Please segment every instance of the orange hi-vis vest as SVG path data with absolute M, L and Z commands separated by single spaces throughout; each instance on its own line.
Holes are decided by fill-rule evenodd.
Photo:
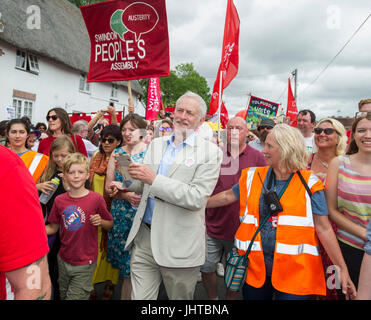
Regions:
M 278 214 L 275 247 L 271 280 L 273 287 L 280 292 L 298 295 L 326 295 L 326 288 L 325 277 L 313 220 L 313 216 L 310 197 L 297 173 L 295 173 L 280 200 L 283 210 Z M 235 243 L 240 255 L 245 253 L 259 225 L 259 201 L 263 188 L 262 183 L 259 178 L 258 173 L 264 183 L 269 167 L 244 168 L 239 181 L 240 195 L 240 218 L 241 224 L 235 235 Z M 262 287 L 266 279 L 266 272 L 260 234 L 259 232 L 252 246 L 249 256 L 249 265 L 247 271 L 246 283 L 256 288 Z M 301 173 L 312 193 L 324 189 L 322 182 L 308 171 L 302 169 Z
M 39 180 L 44 171 L 48 164 L 49 158 L 49 157 L 43 154 L 30 150 L 30 151 L 24 153 L 21 157 L 21 158 L 31 174 L 35 183 Z

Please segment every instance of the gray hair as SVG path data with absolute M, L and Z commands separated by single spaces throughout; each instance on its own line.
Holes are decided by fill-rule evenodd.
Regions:
M 78 134 L 82 129 L 83 131 L 83 129 L 88 127 L 88 122 L 85 120 L 79 120 L 75 122 L 74 123 L 72 127 L 72 131 L 74 134 Z
M 181 96 L 180 96 L 176 102 L 176 106 L 175 111 L 176 112 L 178 105 L 181 100 L 185 98 L 191 98 L 198 102 L 200 119 L 204 117 L 205 117 L 207 111 L 207 107 L 205 102 L 203 98 L 199 95 L 198 94 L 191 91 L 188 91 Z

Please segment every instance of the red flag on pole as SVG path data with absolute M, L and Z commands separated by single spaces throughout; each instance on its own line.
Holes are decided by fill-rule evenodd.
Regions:
M 229 120 L 228 112 L 225 106 L 224 102 L 222 102 L 221 106 L 220 121 L 223 128 L 226 128 L 226 126 Z
M 208 114 L 212 115 L 218 110 L 219 104 L 219 95 L 223 93 L 223 91 L 229 84 L 236 75 L 238 71 L 239 55 L 238 56 L 239 38 L 239 32 L 240 22 L 238 14 L 233 2 L 233 0 L 228 0 L 225 23 L 223 43 L 222 56 L 213 90 Z M 220 75 L 222 75 L 221 84 L 222 84 L 220 89 Z
M 149 78 L 148 91 L 147 106 L 146 113 L 146 120 L 150 120 L 151 121 L 157 118 L 157 116 L 162 104 L 161 99 L 160 79 L 158 77 L 154 78 Z
M 296 104 L 295 99 L 293 95 L 291 87 L 290 78 L 288 80 L 288 93 L 287 108 L 286 117 L 289 117 L 291 122 L 291 126 L 296 127 L 297 127 L 297 120 L 298 110 Z

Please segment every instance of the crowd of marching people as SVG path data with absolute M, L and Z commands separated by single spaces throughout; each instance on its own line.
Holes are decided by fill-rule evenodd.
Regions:
M 90 122 L 79 120 L 72 124 L 68 113 L 62 108 L 53 108 L 48 111 L 45 122 L 34 125 L 26 118 L 0 121 L 0 187 L 2 198 L 0 237 L 0 299 L 113 300 L 115 288 L 120 283 L 121 300 L 158 299 L 160 290 L 164 290 L 169 299 L 193 300 L 197 282 L 201 280 L 209 300 L 218 300 L 222 293 L 218 291 L 218 276 L 225 274 L 226 256 L 232 249 L 242 255 L 249 251 L 246 278 L 240 292 L 226 289 L 225 299 L 266 300 L 314 300 L 371 299 L 371 99 L 360 100 L 350 131 L 332 117 L 317 120 L 314 113 L 307 109 L 298 112 L 296 127 L 267 118 L 262 120 L 254 131 L 249 130 L 246 120 L 240 117 L 232 117 L 226 125 L 224 142 L 205 125 L 206 103 L 196 93 L 188 92 L 178 99 L 174 113 L 160 112 L 158 119 L 150 123 L 135 113 L 132 105 L 121 122 L 117 122 L 115 106 L 110 106 L 97 112 Z M 38 286 L 29 285 L 30 269 L 33 265 L 38 271 Z M 97 296 L 97 284 L 104 284 L 103 295 Z M 110 114 L 111 124 L 105 117 Z

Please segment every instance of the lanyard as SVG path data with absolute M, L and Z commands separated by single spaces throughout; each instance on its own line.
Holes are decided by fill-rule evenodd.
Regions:
M 272 184 L 273 181 L 274 183 L 274 191 L 276 191 L 276 181 L 275 174 L 273 170 L 272 168 L 272 170 L 269 178 L 268 185 L 268 190 L 271 190 Z M 286 182 L 285 186 L 282 189 L 279 195 L 278 196 L 279 200 L 281 198 L 283 194 L 286 190 L 290 182 L 293 177 L 294 173 L 291 173 L 291 174 L 287 181 Z

